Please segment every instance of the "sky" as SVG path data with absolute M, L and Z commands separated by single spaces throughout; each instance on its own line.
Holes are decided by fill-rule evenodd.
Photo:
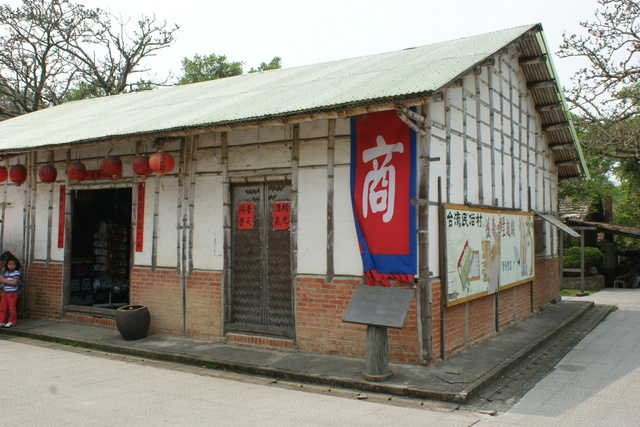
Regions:
M 524 25 L 541 23 L 551 52 L 556 52 L 561 44 L 563 32 L 570 34 L 582 31 L 578 21 L 593 20 L 598 4 L 596 0 L 326 0 L 317 1 L 299 0 L 183 0 L 179 1 L 157 0 L 71 0 L 91 8 L 99 7 L 126 18 L 137 19 L 143 14 L 180 25 L 174 45 L 158 52 L 157 56 L 144 63 L 162 76 L 171 71 L 181 75 L 181 60 L 186 57 L 192 59 L 194 55 L 225 54 L 230 61 L 245 62 L 245 71 L 277 56 L 282 57 L 282 68 L 287 68 L 404 49 Z M 564 87 L 571 86 L 570 78 L 579 68 L 582 62 L 572 59 L 560 59 L 554 56 L 554 63 Z

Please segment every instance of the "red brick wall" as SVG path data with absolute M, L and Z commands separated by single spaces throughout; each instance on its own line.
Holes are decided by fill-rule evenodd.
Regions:
M 296 281 L 296 320 L 297 344 L 300 351 L 306 352 L 336 354 L 347 356 L 365 357 L 366 353 L 366 326 L 341 322 L 356 286 L 360 284 L 361 280 L 345 279 L 334 279 L 332 283 L 326 283 L 323 278 L 313 277 L 298 277 Z M 402 330 L 388 328 L 389 361 L 417 363 L 419 355 L 416 310 L 414 297 Z
M 148 267 L 133 267 L 131 275 L 131 281 L 130 298 L 131 304 L 141 304 L 148 307 L 151 315 L 150 332 L 177 334 L 182 334 L 182 307 L 180 291 L 180 279 L 176 269 L 157 268 L 154 273 Z M 202 271 L 195 271 L 187 278 L 186 289 L 186 329 L 187 335 L 201 338 L 220 339 L 221 331 L 221 276 L 220 272 Z
M 326 283 L 324 278 L 316 276 L 297 277 L 295 293 L 296 342 L 284 339 L 260 340 L 241 334 L 231 335 L 229 342 L 267 348 L 297 349 L 304 352 L 336 354 L 348 356 L 366 357 L 366 326 L 341 322 L 356 286 L 362 282 L 358 279 L 334 279 L 332 283 Z M 496 334 L 495 327 L 495 294 L 449 307 L 442 308 L 442 294 L 439 281 L 432 284 L 432 346 L 433 362 L 443 359 L 441 327 L 444 315 L 444 357 L 447 358 Z M 133 267 L 131 277 L 131 304 L 145 304 L 151 312 L 151 332 L 182 334 L 182 320 L 179 277 L 175 269 L 157 269 L 152 273 L 148 267 Z M 533 281 L 502 291 L 498 294 L 498 315 L 500 332 L 531 315 L 532 295 L 534 310 L 538 311 L 559 298 L 560 284 L 558 271 L 559 259 L 553 258 L 536 260 L 536 276 Z M 196 271 L 186 281 L 186 333 L 190 336 L 218 341 L 223 339 L 222 299 L 221 272 Z M 26 300 L 26 310 L 32 317 L 44 319 L 59 319 L 61 314 L 62 294 L 62 264 L 35 262 L 29 266 Z M 420 352 L 419 333 L 416 302 L 414 297 L 402 328 L 398 330 L 389 328 L 389 361 L 418 363 Z M 84 321 L 84 316 L 67 317 L 71 321 Z M 102 322 L 103 326 L 111 327 L 111 323 Z
M 187 278 L 186 289 L 186 333 L 190 336 L 207 339 L 220 340 L 223 332 L 222 323 L 222 301 L 221 294 L 222 290 L 221 283 L 222 276 L 220 272 L 210 271 L 195 271 Z
M 496 320 L 495 295 L 491 295 L 475 299 L 449 307 L 442 307 L 443 299 L 440 282 L 432 282 L 432 352 L 434 356 L 434 362 L 443 358 L 442 349 L 441 319 L 444 314 L 444 357 L 449 358 L 465 349 L 496 335 L 495 324 Z M 559 262 L 558 258 L 536 260 L 536 275 L 533 281 L 501 291 L 498 295 L 498 311 L 499 333 L 532 315 L 532 289 L 535 311 L 539 311 L 559 299 L 560 285 L 558 270 Z
M 558 300 L 561 288 L 561 284 L 559 272 L 560 265 L 559 258 L 536 259 L 535 269 L 536 267 L 536 275 L 534 279 L 534 285 L 533 289 L 534 295 L 534 306 L 536 311 L 543 309 L 549 302 Z
M 62 307 L 62 278 L 63 264 L 58 262 L 50 262 L 48 265 L 43 262 L 33 262 L 27 268 L 27 278 L 24 295 L 26 312 L 31 318 L 46 319 L 60 319 Z

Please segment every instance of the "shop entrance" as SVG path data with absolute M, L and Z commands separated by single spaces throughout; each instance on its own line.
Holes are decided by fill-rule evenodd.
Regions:
M 132 191 L 130 187 L 119 189 L 73 190 L 71 194 L 73 207 L 72 222 L 70 289 L 69 304 L 78 305 L 111 308 L 127 305 L 129 301 L 129 275 L 131 220 L 131 209 Z

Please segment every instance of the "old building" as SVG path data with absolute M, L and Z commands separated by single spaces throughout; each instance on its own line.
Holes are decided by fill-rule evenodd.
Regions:
M 113 309 L 129 303 L 146 305 L 152 314 L 151 330 L 272 349 L 360 356 L 365 353 L 365 326 L 341 321 L 355 288 L 366 281 L 416 290 L 402 329 L 390 329 L 389 350 L 392 361 L 429 364 L 447 357 L 500 332 L 559 299 L 558 229 L 533 215 L 556 212 L 558 181 L 580 178 L 586 170 L 540 25 L 532 25 L 406 50 L 315 65 L 270 71 L 189 85 L 68 103 L 0 123 L 0 154 L 10 175 L 3 186 L 2 247 L 22 256 L 25 266 L 24 312 L 30 317 L 113 326 Z M 154 173 L 143 156 L 154 156 Z

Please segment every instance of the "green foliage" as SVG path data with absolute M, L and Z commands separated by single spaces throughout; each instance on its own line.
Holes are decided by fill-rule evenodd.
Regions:
M 276 69 L 280 69 L 281 67 L 281 58 L 276 56 L 269 63 L 261 62 L 258 68 L 257 69 L 251 68 L 248 73 L 252 73 L 264 71 Z
M 184 58 L 182 62 L 182 69 L 183 75 L 176 84 L 181 85 L 212 80 L 239 75 L 243 74 L 243 62 L 230 62 L 225 55 L 217 55 L 213 53 L 209 55 L 203 56 L 196 54 L 192 60 Z M 281 68 L 281 57 L 275 57 L 268 63 L 262 62 L 257 69 L 251 68 L 249 73 L 252 73 Z
M 575 203 L 592 206 L 599 204 L 608 197 L 617 198 L 619 191 L 612 179 L 612 171 L 617 163 L 615 159 L 608 158 L 598 151 L 591 148 L 585 148 L 583 152 L 588 171 L 590 176 L 590 180 L 572 181 L 563 181 L 560 185 L 558 191 L 558 195 L 560 199 L 571 200 Z M 585 141 L 594 131 L 594 125 L 586 125 L 577 127 L 578 136 L 581 141 Z M 574 121 L 580 120 L 574 116 Z
M 587 203 L 603 201 L 605 195 L 613 198 L 613 224 L 640 227 L 640 152 L 639 148 L 640 118 L 640 52 L 636 43 L 640 38 L 640 3 L 636 0 L 597 0 L 601 7 L 595 10 L 595 19 L 580 22 L 584 34 L 566 34 L 559 52 L 559 57 L 578 57 L 586 61 L 586 66 L 578 71 L 573 78 L 573 87 L 566 91 L 565 95 L 573 110 L 580 112 L 580 117 L 573 117 L 578 124 L 579 137 L 584 148 L 589 169 L 593 179 L 585 182 L 563 183 L 560 188 L 560 197 L 570 197 Z M 614 242 L 619 249 L 640 248 L 640 239 L 633 239 L 616 236 Z M 615 184 L 611 185 L 611 177 L 615 177 Z
M 568 268 L 580 268 L 581 264 L 581 248 L 577 246 L 566 249 L 563 253 L 563 267 Z M 598 248 L 592 247 L 585 247 L 585 267 L 590 267 L 595 265 L 601 260 L 602 256 L 602 252 Z
M 213 54 L 202 56 L 196 54 L 192 60 L 185 58 L 182 61 L 183 76 L 179 80 L 178 85 L 188 84 L 239 75 L 243 74 L 243 64 L 240 62 L 228 62 L 226 55 L 219 55 Z

